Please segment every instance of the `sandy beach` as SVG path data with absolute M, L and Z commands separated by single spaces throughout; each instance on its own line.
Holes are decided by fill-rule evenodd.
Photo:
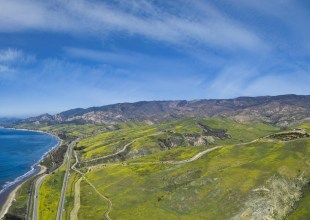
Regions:
M 15 196 L 17 191 L 22 185 L 24 182 L 20 184 L 19 184 L 14 190 L 10 192 L 8 197 L 2 208 L 0 212 L 0 219 L 4 217 L 4 216 L 8 211 L 10 207 L 11 206 L 13 201 L 15 200 Z
M 8 211 L 12 203 L 15 199 L 16 193 L 21 186 L 30 178 L 34 176 L 37 176 L 42 174 L 45 173 L 47 168 L 44 166 L 39 165 L 37 166 L 41 169 L 40 170 L 39 172 L 34 174 L 35 175 L 28 176 L 30 177 L 24 180 L 20 183 L 17 184 L 14 188 L 9 194 L 2 208 L 1 207 L 0 215 L 0 219 L 4 217 L 4 216 Z

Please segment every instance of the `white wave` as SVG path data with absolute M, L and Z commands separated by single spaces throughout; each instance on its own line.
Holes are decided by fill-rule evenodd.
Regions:
M 1 194 L 10 187 L 17 183 L 21 182 L 26 179 L 30 176 L 34 174 L 35 170 L 35 167 L 43 160 L 45 156 L 61 144 L 61 140 L 56 136 L 49 134 L 45 132 L 43 132 L 41 133 L 45 133 L 57 139 L 57 143 L 52 147 L 45 152 L 37 162 L 32 165 L 30 170 L 24 174 L 18 177 L 13 181 L 9 181 L 7 182 L 3 185 L 1 191 L 0 189 L 0 194 Z M 25 130 L 27 129 L 10 129 L 13 130 Z M 40 132 L 42 131 L 33 131 L 35 132 Z M 29 130 L 27 130 L 27 131 L 31 131 Z M 31 130 L 32 131 L 34 130 Z
M 13 181 L 9 181 L 5 183 L 0 191 L 0 194 L 13 185 L 19 182 L 20 182 L 33 174 L 34 174 L 35 170 L 35 166 L 31 166 L 31 170 L 24 174 L 18 177 Z

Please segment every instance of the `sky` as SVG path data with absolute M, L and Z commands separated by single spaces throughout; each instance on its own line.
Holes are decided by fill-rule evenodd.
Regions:
M 146 100 L 183 100 L 229 98 L 248 96 L 291 94 L 310 94 L 310 30 L 309 26 L 310 16 L 310 1 L 304 0 L 164 0 L 0 0 L 0 117 L 24 117 L 47 113 L 53 114 L 73 108 L 99 106 L 122 102 L 132 102 Z

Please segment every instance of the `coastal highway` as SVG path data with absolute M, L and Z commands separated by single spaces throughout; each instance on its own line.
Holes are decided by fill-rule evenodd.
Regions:
M 33 209 L 33 213 L 32 220 L 38 220 L 39 218 L 38 214 L 39 210 L 39 192 L 41 185 L 44 180 L 49 174 L 44 174 L 38 178 L 35 184 L 34 200 Z M 53 172 L 55 172 L 56 171 L 67 162 L 67 166 L 66 175 L 68 178 L 68 160 L 69 162 L 69 169 L 70 167 L 70 162 L 71 156 L 68 156 L 72 154 L 72 149 L 75 145 L 78 140 L 79 139 L 77 139 L 70 144 L 66 154 L 68 159 L 64 158 L 63 164 L 58 168 Z M 62 190 L 62 194 L 60 195 L 63 195 L 63 187 Z M 57 218 L 58 220 L 58 216 L 57 214 Z M 44 170 L 43 172 L 45 172 Z M 63 200 L 64 202 L 64 199 Z M 58 209 L 59 211 L 59 208 Z
M 57 213 L 56 220 L 60 220 L 62 219 L 62 215 L 64 207 L 64 203 L 65 199 L 66 190 L 68 182 L 69 173 L 71 165 L 71 161 L 72 153 L 74 147 L 79 140 L 80 139 L 77 139 L 75 140 L 69 144 L 69 147 L 67 153 L 67 163 L 66 172 L 64 177 L 63 184 L 61 192 L 60 201 L 59 201 Z
M 38 213 L 39 209 L 38 208 L 39 194 L 39 190 L 44 179 L 47 175 L 48 174 L 43 174 L 45 175 L 40 176 L 37 180 L 35 184 L 34 202 L 33 211 L 33 218 L 31 219 L 36 220 L 40 219 L 38 217 Z

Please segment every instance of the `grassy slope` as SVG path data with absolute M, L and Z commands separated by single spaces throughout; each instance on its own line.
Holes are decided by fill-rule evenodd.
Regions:
M 85 146 L 87 147 L 83 151 L 82 159 L 86 160 L 89 159 L 98 157 L 113 153 L 116 149 L 121 150 L 125 144 L 131 141 L 136 138 L 151 134 L 157 131 L 156 129 L 151 127 L 146 126 L 142 126 L 137 128 L 120 130 L 99 134 L 83 140 L 83 141 L 79 142 L 78 147 Z
M 279 130 L 278 128 L 272 126 L 259 123 L 249 124 L 240 124 L 231 120 L 218 118 L 200 120 L 193 118 L 187 118 L 185 119 L 177 120 L 163 124 L 147 126 L 148 125 L 142 125 L 115 131 L 102 133 L 85 139 L 78 143 L 78 147 L 85 147 L 79 154 L 82 160 L 86 160 L 114 153 L 122 148 L 126 144 L 137 138 L 139 138 L 131 147 L 131 153 L 128 155 L 137 156 L 138 153 L 144 155 L 158 154 L 149 157 L 159 157 L 162 155 L 161 150 L 158 144 L 159 139 L 172 139 L 179 135 L 179 136 L 189 134 L 203 135 L 203 131 L 197 124 L 198 120 L 201 123 L 205 124 L 214 129 L 227 129 L 227 133 L 233 138 L 224 140 L 216 139 L 212 145 L 217 145 L 221 144 L 246 142 L 275 132 Z M 189 149 L 192 152 L 186 152 L 190 156 L 202 149 L 200 148 Z M 161 131 L 171 131 L 175 132 L 175 136 L 166 132 L 159 134 L 157 133 Z M 179 146 L 188 146 L 188 142 L 181 142 Z M 185 150 L 174 150 L 171 151 L 180 151 L 175 153 L 178 154 Z
M 287 216 L 286 220 L 309 220 L 310 212 L 310 208 L 309 210 L 310 204 L 310 189 L 309 184 L 304 191 L 304 194 L 300 201 L 298 202 L 297 203 L 294 211 Z
M 80 209 L 78 213 L 78 218 L 81 219 L 105 219 L 103 218 L 106 208 L 107 210 L 107 205 L 106 203 L 94 190 L 86 181 L 82 181 L 81 184 L 81 205 Z
M 168 218 L 173 219 L 185 219 L 226 218 L 242 213 L 250 197 L 256 198 L 252 191 L 253 189 L 264 186 L 276 177 L 282 181 L 287 179 L 294 182 L 299 175 L 308 175 L 308 169 L 306 162 L 310 146 L 308 141 L 300 140 L 288 143 L 263 141 L 246 146 L 238 147 L 229 146 L 211 153 L 192 163 L 177 166 L 159 165 L 145 165 L 125 167 L 120 166 L 101 169 L 92 172 L 86 175 L 103 194 L 111 198 L 113 205 L 112 218 L 123 219 L 143 219 L 147 218 L 156 219 Z M 259 123 L 249 124 L 241 124 L 225 119 L 213 118 L 200 121 L 213 129 L 220 129 L 225 128 L 232 139 L 221 140 L 217 139 L 212 145 L 242 143 L 277 132 L 279 128 Z M 179 160 L 191 157 L 208 146 L 189 147 L 181 146 L 173 149 L 153 151 L 150 155 L 130 161 L 138 161 Z M 196 125 L 196 119 L 183 119 L 156 126 L 153 134 L 164 129 L 174 131 L 180 134 L 201 134 Z M 87 151 L 87 147 L 96 144 L 104 156 L 112 151 L 105 152 L 104 144 L 110 134 L 87 138 L 81 145 L 86 146 L 85 154 Z M 138 139 L 131 147 L 133 151 L 140 148 L 154 149 L 157 140 L 155 136 Z M 122 135 L 131 134 L 126 137 L 127 143 L 133 138 L 134 132 L 140 129 L 135 126 L 134 130 L 130 129 L 121 130 Z M 113 134 L 117 140 L 119 130 Z M 276 197 L 273 202 L 280 199 Z M 149 126 L 149 130 L 155 127 Z M 147 126 L 142 129 L 147 130 Z
M 266 181 L 276 175 L 282 178 L 288 178 L 294 180 L 302 173 L 309 175 L 309 168 L 304 161 L 310 159 L 310 146 L 309 141 L 297 141 L 290 143 L 279 143 L 261 142 L 241 147 L 226 147 L 211 153 L 192 163 L 177 166 L 157 165 L 145 165 L 125 167 L 113 167 L 96 170 L 87 174 L 87 178 L 98 188 L 100 192 L 109 197 L 113 203 L 113 209 L 110 216 L 115 219 L 210 219 L 225 219 L 241 212 L 253 190 L 266 184 Z M 100 208 L 94 204 L 96 208 Z
M 93 134 L 95 133 L 109 130 L 110 128 L 108 127 L 104 125 L 98 125 L 88 124 L 84 125 L 66 124 L 51 125 L 43 124 L 38 125 L 32 124 L 23 124 L 18 126 L 18 128 L 27 129 L 32 129 L 61 134 L 65 134 L 69 137 L 74 138 L 89 134 Z M 111 129 L 115 129 L 113 128 L 111 128 Z
M 243 208 L 251 193 L 251 189 L 262 185 L 273 175 L 285 176 L 287 178 L 295 179 L 302 171 L 306 170 L 305 159 L 308 155 L 309 143 L 303 142 L 299 144 L 293 143 L 284 145 L 283 144 L 267 143 L 254 144 L 248 147 L 226 147 L 211 153 L 192 163 L 178 166 L 158 165 L 147 165 L 131 167 L 112 167 L 91 172 L 87 176 L 103 194 L 108 196 L 113 201 L 113 209 L 110 216 L 115 219 L 201 219 L 219 217 L 223 218 L 230 217 L 236 214 Z M 158 131 L 171 130 L 179 134 L 201 134 L 201 130 L 197 125 L 197 119 L 188 118 L 157 125 L 146 125 L 139 123 L 126 123 L 116 126 L 122 130 L 109 132 L 105 127 L 87 126 L 53 126 L 40 128 L 49 130 L 66 131 L 73 137 L 101 131 L 102 133 L 86 139 L 78 144 L 87 148 L 80 152 L 81 158 L 91 158 L 109 154 L 122 148 L 125 144 L 138 137 L 142 137 L 130 147 L 134 150 L 148 149 L 151 154 L 135 160 L 143 161 L 178 160 L 191 157 L 208 146 L 188 147 L 184 146 L 164 151 L 157 146 L 158 138 L 163 136 L 143 137 L 149 135 L 155 135 Z M 211 146 L 222 144 L 246 142 L 276 132 L 278 128 L 258 123 L 252 124 L 239 124 L 227 119 L 215 118 L 199 121 L 214 129 L 220 129 L 225 128 L 232 138 L 225 140 L 216 140 Z M 79 214 L 80 219 L 101 219 L 106 208 L 106 204 L 84 180 L 81 184 L 81 206 Z M 55 216 L 51 209 L 56 211 L 61 187 L 57 187 L 62 174 L 61 172 L 49 177 L 43 189 L 45 197 L 40 203 L 49 204 L 42 212 L 44 216 Z M 67 218 L 72 208 L 73 196 L 72 192 L 75 179 L 73 175 L 68 186 L 66 208 L 67 212 L 63 216 Z
M 274 133 L 280 130 L 279 128 L 269 125 L 261 123 L 255 123 L 247 124 L 237 123 L 234 121 L 228 119 L 220 118 L 208 118 L 203 120 L 203 123 L 207 125 L 212 128 L 222 129 L 226 129 L 228 134 L 231 136 L 231 139 L 221 140 L 218 141 L 214 144 L 232 144 L 251 141 L 259 137 L 263 137 L 272 133 Z
M 308 220 L 310 215 L 310 208 L 309 210 L 310 204 L 310 189 L 309 184 L 305 189 L 303 193 L 303 196 L 299 202 L 297 203 L 294 211 L 288 215 L 287 220 Z M 310 123 L 304 123 L 295 127 L 297 128 L 301 128 L 306 129 L 307 132 L 310 133 Z
M 61 190 L 66 167 L 64 164 L 62 167 L 53 174 L 49 175 L 43 182 L 40 189 L 39 196 L 39 218 L 48 220 L 49 219 L 55 219 L 56 217 L 58 205 L 60 197 L 60 194 Z

